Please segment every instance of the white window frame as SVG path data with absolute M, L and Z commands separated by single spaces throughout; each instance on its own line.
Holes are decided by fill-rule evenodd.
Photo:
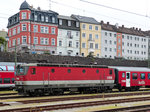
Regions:
M 79 22 L 76 22 L 76 27 L 79 27 Z
M 27 25 L 26 24 L 22 24 L 22 31 L 27 31 Z
M 27 19 L 27 13 L 26 12 L 22 12 L 22 19 Z
M 16 35 L 16 28 L 14 28 L 13 31 L 13 35 Z
M 33 32 L 38 32 L 38 25 L 34 25 L 33 28 Z
M 89 30 L 92 30 L 92 25 L 89 25 Z
M 59 25 L 62 25 L 62 19 L 59 19 Z
M 45 19 L 46 22 L 48 22 L 48 16 L 46 16 Z
M 53 45 L 54 47 L 55 43 L 55 39 L 53 38 L 51 38 L 51 45 Z
M 71 26 L 71 22 L 72 21 L 68 20 L 68 26 Z
M 38 44 L 38 37 L 34 37 L 34 44 Z
M 20 33 L 20 26 L 18 26 L 17 29 L 17 33 Z
M 20 42 L 20 38 L 17 38 L 17 43 L 19 46 Z
M 99 49 L 99 44 L 97 42 L 95 45 L 95 49 Z
M 52 17 L 52 23 L 55 23 L 55 17 Z
M 56 28 L 55 27 L 51 27 L 51 34 L 56 34 L 56 30 L 55 32 Z
M 13 39 L 13 45 L 14 47 L 16 43 L 16 39 Z
M 86 48 L 86 43 L 82 43 L 82 48 Z
M 41 21 L 44 22 L 44 16 L 41 16 Z
M 27 44 L 27 36 L 22 36 L 22 44 Z

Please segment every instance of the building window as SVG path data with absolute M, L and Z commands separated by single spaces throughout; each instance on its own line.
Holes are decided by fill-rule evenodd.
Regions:
M 112 34 L 112 33 L 109 33 L 111 38 Z
M 79 27 L 79 22 L 76 22 L 76 27 Z
M 20 27 L 17 28 L 17 33 L 20 33 Z
M 89 30 L 92 30 L 92 25 L 89 25 Z
M 43 46 L 44 42 L 44 38 L 40 38 L 41 42 L 40 42 Z
M 13 35 L 16 35 L 16 28 L 14 28 L 13 31 Z
M 9 40 L 9 47 L 11 47 L 11 40 Z
M 92 34 L 89 34 L 89 40 L 92 40 Z
M 84 56 L 84 53 L 81 53 L 82 56 Z
M 93 43 L 90 43 L 90 47 L 88 48 L 93 49 Z
M 79 36 L 79 32 L 76 32 L 76 36 L 78 37 Z
M 22 24 L 22 31 L 27 31 L 26 24 Z
M 22 44 L 26 44 L 27 42 L 27 37 L 26 36 L 22 36 Z
M 45 33 L 49 33 L 49 27 L 45 27 Z
M 46 16 L 45 19 L 46 22 L 48 22 L 48 16 Z
M 17 41 L 18 44 L 20 44 L 20 38 L 18 38 Z
M 95 38 L 98 39 L 99 37 L 99 35 L 97 34 L 95 34 Z
M 30 31 L 31 27 L 30 29 L 30 24 L 28 24 L 28 31 Z
M 72 47 L 72 41 L 69 41 L 69 43 L 68 47 Z
M 86 43 L 82 43 L 82 48 L 86 48 Z
M 55 28 L 53 26 L 51 29 L 51 34 L 55 34 Z
M 107 40 L 105 40 L 105 44 L 107 44 Z
M 41 16 L 41 21 L 44 22 L 44 16 Z
M 118 50 L 122 49 L 121 48 L 120 44 L 118 47 Z
M 16 44 L 16 39 L 13 39 L 13 46 L 17 45 Z
M 107 51 L 107 47 L 105 47 L 105 51 Z
M 34 44 L 38 44 L 38 37 L 34 37 Z
M 95 26 L 95 30 L 98 31 L 98 26 Z
M 22 12 L 22 19 L 26 19 L 26 12 Z
M 9 36 L 11 36 L 11 30 L 9 30 Z
M 55 23 L 55 17 L 52 17 L 52 23 Z
M 86 29 L 86 25 L 84 24 L 82 24 L 82 28 L 85 29 Z
M 49 38 L 44 38 L 42 37 L 40 38 L 41 42 L 39 42 L 43 45 L 48 45 L 49 43 Z
M 49 38 L 45 38 L 45 45 L 48 45 L 49 43 Z
M 59 44 L 59 46 L 62 46 L 62 41 L 60 39 Z
M 76 48 L 80 47 L 79 46 L 79 42 L 76 42 Z
M 62 21 L 63 20 L 59 19 L 59 25 L 62 25 Z
M 114 37 L 116 37 L 116 34 L 114 34 Z
M 34 25 L 34 32 L 38 32 L 38 25 Z
M 105 32 L 105 36 L 107 36 L 107 32 Z
M 98 44 L 95 44 L 95 49 L 98 49 Z
M 84 33 L 82 33 L 82 37 L 84 37 L 85 39 L 86 35 L 85 33 Z
M 112 43 L 111 39 L 110 41 L 109 41 L 111 45 Z
M 41 28 L 41 33 L 44 33 L 44 26 L 39 27 Z
M 55 45 L 55 39 L 53 37 L 51 40 L 51 45 Z
M 72 38 L 71 35 L 71 31 L 67 31 L 67 37 L 71 39 Z
M 68 21 L 68 26 L 71 26 L 71 21 Z
M 121 43 L 121 39 L 119 37 L 118 39 L 118 43 Z
M 37 15 L 34 15 L 34 21 L 37 21 Z

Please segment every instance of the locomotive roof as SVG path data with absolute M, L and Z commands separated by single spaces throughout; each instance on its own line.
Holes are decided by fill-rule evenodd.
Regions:
M 146 72 L 150 72 L 150 68 L 142 67 L 129 67 L 115 66 L 109 66 L 109 68 L 114 68 L 119 70 L 120 71 L 139 71 Z
M 43 66 L 56 67 L 80 67 L 93 68 L 108 68 L 108 66 L 104 65 L 86 65 L 72 64 L 58 64 L 44 63 L 32 63 L 28 64 L 24 64 L 21 66 Z

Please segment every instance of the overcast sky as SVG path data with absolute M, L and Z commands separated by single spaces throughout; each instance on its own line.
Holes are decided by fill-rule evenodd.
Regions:
M 34 8 L 41 7 L 42 10 L 48 10 L 50 9 L 57 12 L 61 15 L 64 15 L 69 16 L 72 14 L 74 14 L 86 16 L 93 17 L 98 21 L 100 22 L 102 19 L 105 23 L 108 22 L 109 22 L 114 25 L 117 23 L 120 25 L 118 26 L 125 25 L 125 27 L 133 27 L 142 28 L 142 30 L 150 30 L 150 0 L 84 0 L 86 1 L 111 7 L 130 12 L 137 13 L 133 14 L 115 10 L 108 8 L 103 7 L 99 5 L 94 5 L 80 0 L 26 0 L 29 4 L 29 5 L 33 5 Z M 8 17 L 9 17 L 19 12 L 19 9 L 21 4 L 24 0 L 0 0 L 0 30 L 4 29 L 7 30 Z M 144 15 L 146 17 L 137 15 L 136 14 Z M 50 1 L 52 2 L 50 3 L 49 1 Z

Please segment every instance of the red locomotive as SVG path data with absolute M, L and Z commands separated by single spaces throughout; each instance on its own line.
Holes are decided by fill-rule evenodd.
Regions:
M 42 95 L 46 93 L 49 94 L 63 94 L 64 91 L 70 91 L 72 92 L 77 91 L 81 93 L 84 92 L 98 92 L 106 90 L 112 90 L 112 88 L 116 88 L 120 90 L 121 91 L 122 89 L 129 90 L 137 90 L 142 86 L 149 87 L 150 85 L 150 69 L 146 68 L 138 67 L 115 67 L 109 66 L 89 65 L 85 65 L 57 64 L 24 64 L 22 65 L 18 65 L 17 68 L 17 72 L 15 80 L 16 88 L 19 94 L 28 95 Z
M 0 89 L 8 88 L 11 89 L 15 87 L 14 80 L 14 66 L 10 65 L 0 65 Z
M 111 68 L 106 67 L 108 66 L 87 65 L 78 65 L 60 64 L 25 64 L 21 66 L 17 66 L 17 72 L 15 84 L 16 84 L 16 88 L 19 94 L 21 94 L 28 95 L 26 94 L 33 95 L 38 94 L 40 95 L 44 93 L 54 94 L 58 93 L 61 94 L 65 91 L 77 91 L 81 92 L 94 91 L 101 91 L 104 89 L 103 88 L 111 90 L 114 86 L 115 77 L 114 70 Z

